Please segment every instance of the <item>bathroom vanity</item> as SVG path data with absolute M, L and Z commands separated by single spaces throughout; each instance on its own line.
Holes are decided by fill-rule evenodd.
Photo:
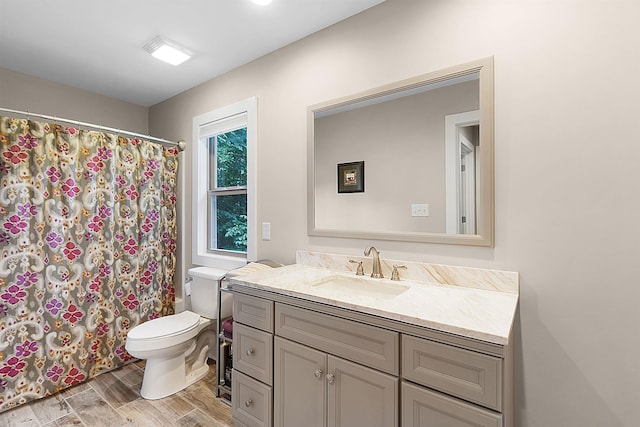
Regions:
M 513 427 L 513 401 L 512 326 L 518 299 L 518 273 L 404 262 L 401 280 L 376 279 L 355 275 L 352 261 L 362 262 L 366 273 L 371 271 L 371 259 L 298 251 L 297 264 L 232 278 L 229 287 L 234 296 L 234 358 L 232 412 L 235 425 L 258 426 L 434 426 L 432 425 Z M 398 261 L 382 261 L 382 271 L 387 278 Z

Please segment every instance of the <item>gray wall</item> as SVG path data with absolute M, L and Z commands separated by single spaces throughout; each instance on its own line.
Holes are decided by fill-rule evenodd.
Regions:
M 315 120 L 315 222 L 317 229 L 372 230 L 384 232 L 424 232 L 445 233 L 445 115 L 478 109 L 479 97 L 478 80 L 462 83 L 327 116 Z M 365 192 L 346 194 L 337 192 L 337 164 L 352 161 L 365 161 Z M 429 217 L 411 217 L 411 204 L 429 204 Z
M 636 123 L 640 90 L 640 33 L 636 19 L 640 14 L 640 3 L 633 0 L 604 1 L 590 0 L 541 1 L 389 0 L 381 5 L 160 104 L 150 109 L 150 131 L 174 138 L 189 138 L 193 116 L 256 94 L 259 101 L 259 155 L 258 222 L 271 222 L 272 240 L 259 242 L 259 256 L 291 263 L 297 248 L 359 255 L 365 246 L 374 243 L 385 257 L 520 271 L 521 275 L 521 303 L 515 325 L 517 426 L 634 426 L 640 424 L 640 372 L 637 361 L 640 348 L 637 329 L 640 319 L 640 262 L 640 227 L 633 217 L 640 208 L 640 169 L 622 160 L 634 154 L 639 140 L 625 130 L 625 124 Z M 306 233 L 306 180 L 291 177 L 306 177 L 306 106 L 493 54 L 495 61 L 495 127 L 496 247 L 484 248 L 308 237 Z
M 148 108 L 117 100 L 78 89 L 0 68 L 0 107 L 31 112 L 110 127 L 138 133 L 147 134 L 148 130 Z M 1 111 L 0 115 L 10 115 Z M 33 117 L 36 120 L 46 120 Z M 64 125 L 73 125 L 65 123 L 60 123 Z

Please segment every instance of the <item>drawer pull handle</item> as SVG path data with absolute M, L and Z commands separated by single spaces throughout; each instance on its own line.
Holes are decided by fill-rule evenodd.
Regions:
M 314 373 L 315 378 L 320 379 L 323 373 L 324 372 L 320 369 L 317 369 Z
M 251 348 L 250 349 L 246 351 L 246 355 L 249 356 L 253 355 L 255 351 L 253 350 L 255 349 Z
M 334 382 L 334 374 L 327 374 L 327 380 L 329 384 L 333 384 Z
M 248 399 L 250 400 L 245 401 L 245 405 L 246 407 L 250 407 L 253 403 L 252 399 Z

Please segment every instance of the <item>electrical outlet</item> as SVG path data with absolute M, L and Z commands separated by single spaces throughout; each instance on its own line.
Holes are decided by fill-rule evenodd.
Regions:
M 429 215 L 429 205 L 427 204 L 412 204 L 411 207 L 411 216 L 414 217 L 428 217 Z

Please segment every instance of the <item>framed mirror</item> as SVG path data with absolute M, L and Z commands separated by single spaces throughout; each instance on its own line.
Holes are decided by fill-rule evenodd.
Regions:
M 493 58 L 486 58 L 391 84 L 365 92 L 308 107 L 308 235 L 320 236 L 439 243 L 484 246 L 493 246 L 494 224 L 493 144 Z M 357 191 L 344 190 L 357 185 Z

